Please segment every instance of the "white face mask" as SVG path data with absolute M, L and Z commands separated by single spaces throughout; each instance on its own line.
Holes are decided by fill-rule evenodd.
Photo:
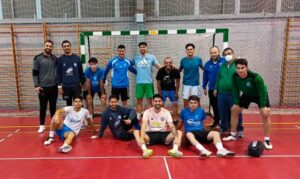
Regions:
M 233 56 L 231 55 L 227 55 L 226 57 L 225 55 L 225 60 L 228 62 L 232 60 L 233 58 Z

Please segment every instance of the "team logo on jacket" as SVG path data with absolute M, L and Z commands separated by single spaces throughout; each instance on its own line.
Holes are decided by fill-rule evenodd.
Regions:
M 252 86 L 251 85 L 251 82 L 247 82 L 246 85 L 248 87 Z
M 160 121 L 164 121 L 166 119 L 164 117 L 160 117 Z
M 77 67 L 77 63 L 74 63 L 74 66 Z

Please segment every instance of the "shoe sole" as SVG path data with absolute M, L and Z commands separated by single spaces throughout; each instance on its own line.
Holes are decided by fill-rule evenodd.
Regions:
M 225 155 L 219 154 L 217 154 L 217 157 L 224 158 L 231 158 L 235 156 L 235 153 L 229 153 Z
M 62 149 L 61 152 L 64 153 L 69 153 L 72 149 L 72 147 L 71 147 L 66 150 Z

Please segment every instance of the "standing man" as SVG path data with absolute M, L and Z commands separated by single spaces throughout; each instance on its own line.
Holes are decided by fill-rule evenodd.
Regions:
M 171 57 L 166 57 L 164 60 L 164 67 L 160 68 L 158 72 L 156 77 L 157 81 L 157 89 L 159 94 L 162 95 L 163 101 L 165 104 L 167 97 L 172 103 L 172 112 L 175 120 L 179 119 L 178 118 L 178 101 L 179 95 L 178 95 L 180 84 L 180 74 L 178 70 L 173 66 L 173 61 Z
M 71 42 L 67 40 L 62 41 L 62 46 L 64 53 L 64 54 L 60 56 L 58 60 L 57 71 L 59 93 L 63 95 L 63 99 L 66 100 L 67 107 L 72 105 L 72 97 L 77 96 L 81 95 L 82 91 L 82 85 L 84 85 L 85 79 L 83 71 L 83 68 L 80 59 L 80 57 L 76 55 L 71 52 Z
M 169 156 L 180 157 L 184 154 L 177 149 L 180 147 L 181 143 L 182 132 L 180 130 L 176 130 L 171 115 L 169 111 L 162 107 L 163 103 L 162 102 L 162 96 L 156 93 L 153 97 L 153 107 L 149 108 L 150 109 L 145 110 L 142 120 L 142 124 L 141 131 L 135 131 L 135 135 L 137 143 L 141 148 L 143 152 L 143 158 L 147 158 L 153 154 L 153 149 L 148 149 L 146 145 L 160 144 L 169 145 L 173 142 L 173 149 L 168 151 Z
M 128 92 L 129 83 L 128 74 L 128 70 L 134 74 L 138 74 L 137 73 L 135 68 L 133 68 L 133 63 L 125 57 L 126 49 L 125 51 L 125 46 L 121 44 L 122 45 L 119 45 L 117 49 L 118 55 L 110 60 L 106 67 L 105 71 L 104 72 L 104 80 L 105 82 L 107 75 L 111 68 L 112 70 L 112 80 L 111 78 L 112 88 L 111 93 L 117 96 L 117 98 L 121 97 L 123 107 L 127 105 L 127 101 L 129 98 Z
M 89 111 L 90 114 L 93 114 L 93 99 L 95 94 L 97 93 L 101 103 L 101 112 L 105 109 L 106 105 L 106 93 L 105 91 L 103 79 L 104 75 L 104 70 L 98 66 L 98 62 L 97 58 L 93 57 L 91 58 L 90 58 L 88 62 L 90 66 L 85 71 L 86 85 L 87 91 L 87 95 L 86 99 L 87 103 L 87 107 Z
M 207 157 L 211 155 L 211 152 L 204 148 L 200 143 L 212 143 L 212 141 L 217 149 L 217 156 L 220 157 L 234 156 L 236 154 L 233 152 L 229 151 L 223 147 L 222 141 L 221 140 L 220 133 L 216 131 L 206 131 L 204 128 L 203 122 L 206 118 L 205 112 L 204 112 L 203 108 L 199 107 L 199 97 L 193 95 L 189 97 L 189 107 L 182 110 L 180 116 L 178 127 L 181 128 L 184 123 L 184 126 L 185 136 L 188 140 L 188 141 L 200 151 L 200 156 L 203 157 Z
M 80 96 L 75 96 L 74 98 L 74 102 L 73 106 L 68 106 L 63 108 L 56 111 L 55 115 L 52 120 L 48 139 L 44 142 L 44 145 L 50 145 L 54 140 L 54 134 L 56 133 L 58 136 L 64 143 L 61 147 L 58 148 L 58 152 L 66 153 L 70 152 L 72 148 L 71 144 L 75 137 L 78 135 L 84 120 L 87 119 L 93 129 L 93 135 L 97 134 L 96 133 L 91 116 L 87 110 L 83 108 L 82 107 L 82 97 Z M 91 138 L 96 138 L 96 136 L 92 136 Z M 64 115 L 65 113 L 65 119 L 64 117 L 63 113 Z
M 215 87 L 216 82 L 219 71 L 220 66 L 225 63 L 225 59 L 224 58 L 220 56 L 220 51 L 218 46 L 214 46 L 210 48 L 210 55 L 211 57 L 209 61 L 205 63 L 204 68 L 202 86 L 204 95 L 207 95 L 207 91 L 206 87 L 208 83 L 208 93 L 210 105 L 212 106 L 213 110 L 213 114 L 214 121 L 211 127 L 213 128 L 220 124 L 219 123 L 220 119 L 219 118 L 218 101 L 217 97 L 213 94 Z
M 188 100 L 189 96 L 194 95 L 198 96 L 199 98 L 201 97 L 200 78 L 199 68 L 204 69 L 203 66 L 202 60 L 199 56 L 194 56 L 195 46 L 193 43 L 187 43 L 185 47 L 187 55 L 187 56 L 181 59 L 179 70 L 181 72 L 183 69 L 183 96 L 182 96 L 184 100 L 184 107 L 188 107 Z
M 46 40 L 44 44 L 44 52 L 40 54 L 35 56 L 33 60 L 33 66 L 32 73 L 35 90 L 38 94 L 39 98 L 40 111 L 39 109 L 40 126 L 38 130 L 38 133 L 43 133 L 45 130 L 45 121 L 47 106 L 47 105 L 49 101 L 51 119 L 54 115 L 56 110 L 56 105 L 58 93 L 57 84 L 56 72 L 56 68 L 57 58 L 52 53 L 54 43 L 50 40 Z
M 136 82 L 136 88 L 137 108 L 136 106 L 138 118 L 140 118 L 141 113 L 143 110 L 143 100 L 144 96 L 146 96 L 147 102 L 147 108 L 150 108 L 152 104 L 152 97 L 154 93 L 153 81 L 152 76 L 152 68 L 154 65 L 157 69 L 161 68 L 155 56 L 147 53 L 147 43 L 145 42 L 141 42 L 138 44 L 140 52 L 140 55 L 134 57 L 133 62 L 135 66 L 137 71 Z
M 118 97 L 112 94 L 109 98 L 109 105 L 102 114 L 101 127 L 99 131 L 99 138 L 103 137 L 104 131 L 108 125 L 114 137 L 121 140 L 129 140 L 134 139 L 134 137 L 133 132 L 129 132 L 129 131 L 133 126 L 140 131 L 140 127 L 135 110 L 130 108 L 124 107 L 118 105 Z
M 233 89 L 234 105 L 232 106 L 231 121 L 231 135 L 222 139 L 225 141 L 236 140 L 237 134 L 237 129 L 236 131 L 238 120 L 238 116 L 241 111 L 245 108 L 247 109 L 251 102 L 255 103 L 259 106 L 260 110 L 260 114 L 262 119 L 263 124 L 264 140 L 264 145 L 267 150 L 271 150 L 273 148 L 271 143 L 270 136 L 271 131 L 270 110 L 270 105 L 269 101 L 267 88 L 262 77 L 258 74 L 253 72 L 248 69 L 248 63 L 246 59 L 238 59 L 235 61 L 236 69 L 236 73 L 233 77 Z
M 226 48 L 223 52 L 223 56 L 225 57 L 226 63 L 221 66 L 218 74 L 215 91 L 214 92 L 214 96 L 217 96 L 218 102 L 218 107 L 221 123 L 221 132 L 224 133 L 228 133 L 230 128 L 231 110 L 231 109 L 234 104 L 232 90 L 233 92 L 233 76 L 236 72 L 235 65 L 235 61 L 236 57 L 232 48 Z M 237 128 L 238 133 L 238 137 L 244 137 L 243 129 L 242 113 L 240 113 L 239 116 L 239 120 Z

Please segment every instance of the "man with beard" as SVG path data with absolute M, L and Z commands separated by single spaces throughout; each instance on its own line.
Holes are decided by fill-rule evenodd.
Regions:
M 178 119 L 178 100 L 179 96 L 178 95 L 180 84 L 180 74 L 178 70 L 173 66 L 173 61 L 171 57 L 166 57 L 164 60 L 164 67 L 160 68 L 158 72 L 156 77 L 157 81 L 157 89 L 159 94 L 162 95 L 163 101 L 165 104 L 167 97 L 172 103 L 172 112 L 175 120 Z
M 162 96 L 156 93 L 153 97 L 153 107 L 149 108 L 150 109 L 145 110 L 142 120 L 142 126 L 140 131 L 134 131 L 137 143 L 141 148 L 143 152 L 143 158 L 147 158 L 153 154 L 153 149 L 148 149 L 146 145 L 161 144 L 165 145 L 169 145 L 173 142 L 173 149 L 167 151 L 169 155 L 175 157 L 182 157 L 183 154 L 177 149 L 180 147 L 181 143 L 182 132 L 180 130 L 176 130 L 171 115 L 169 111 L 162 107 L 163 103 L 162 100 Z
M 64 54 L 60 56 L 58 60 L 57 71 L 59 93 L 63 95 L 63 99 L 66 100 L 67 107 L 72 105 L 72 98 L 75 96 L 81 95 L 82 91 L 82 85 L 84 85 L 85 79 L 84 73 L 83 72 L 83 68 L 79 56 L 72 53 L 71 50 L 71 42 L 67 40 L 62 41 L 62 46 L 64 53 Z
M 56 110 L 56 103 L 58 94 L 57 83 L 56 73 L 56 69 L 57 57 L 52 54 L 53 46 L 53 42 L 50 40 L 46 40 L 44 44 L 44 52 L 34 57 L 32 73 L 35 90 L 38 94 L 39 98 L 39 104 L 40 108 L 39 112 L 40 126 L 38 130 L 38 133 L 43 133 L 45 130 L 45 121 L 47 106 L 47 105 L 49 101 L 51 119 L 54 115 Z
M 137 129 L 139 130 L 140 128 L 139 122 L 137 118 L 136 112 L 135 110 L 130 108 L 124 107 L 118 105 L 118 97 L 115 95 L 111 95 L 109 98 L 109 105 L 102 114 L 101 127 L 98 135 L 100 138 L 103 137 L 104 131 L 107 126 L 108 125 L 114 137 L 121 140 L 130 140 L 134 138 L 133 132 L 129 132 L 129 131 L 133 126 Z

